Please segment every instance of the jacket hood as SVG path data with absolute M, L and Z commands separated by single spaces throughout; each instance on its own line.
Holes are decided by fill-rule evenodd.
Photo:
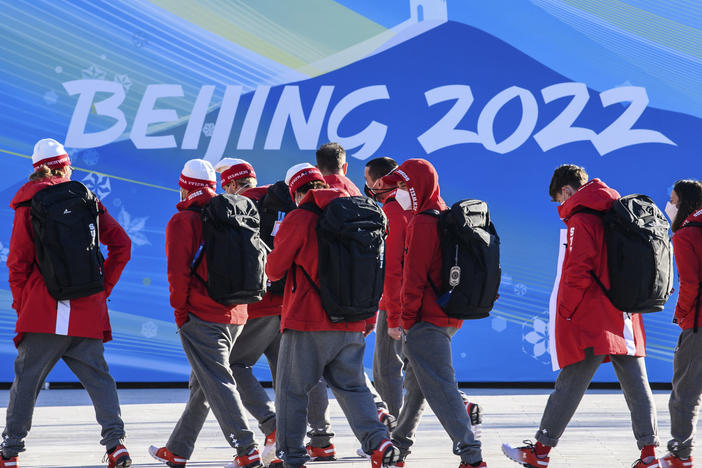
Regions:
M 685 226 L 686 224 L 693 223 L 702 223 L 702 209 L 701 209 L 697 211 L 688 216 L 682 224 L 681 227 Z
M 185 210 L 192 206 L 203 206 L 211 199 L 216 196 L 215 191 L 210 188 L 206 187 L 197 190 L 190 193 L 186 199 L 178 203 L 176 206 L 179 211 Z
M 320 189 L 310 190 L 301 201 L 300 205 L 307 203 L 313 203 L 321 209 L 324 209 L 332 201 L 337 198 L 344 197 L 348 197 L 347 193 L 339 189 L 330 188 L 332 189 Z
M 12 209 L 16 209 L 18 204 L 29 200 L 38 192 L 44 188 L 61 183 L 70 181 L 70 178 L 62 177 L 52 176 L 45 178 L 27 182 L 20 188 L 11 201 L 10 206 Z
M 575 213 L 584 208 L 600 211 L 605 211 L 609 209 L 616 200 L 620 198 L 619 192 L 609 187 L 599 179 L 594 179 L 579 188 L 578 191 L 557 208 L 561 219 L 566 220 Z
M 397 174 L 400 180 L 405 181 L 410 197 L 412 211 L 416 213 L 428 210 L 435 210 L 444 211 L 447 207 L 440 195 L 440 190 L 438 180 L 438 174 L 433 166 L 429 161 L 422 159 L 409 159 L 402 163 L 392 174 Z
M 257 201 L 261 199 L 267 193 L 269 186 L 267 185 L 265 186 L 259 186 L 247 189 L 240 193 L 243 196 L 245 196 L 253 200 Z

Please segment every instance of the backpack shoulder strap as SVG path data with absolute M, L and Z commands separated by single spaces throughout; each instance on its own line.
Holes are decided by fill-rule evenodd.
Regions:
M 421 214 L 428 215 L 430 216 L 439 217 L 441 213 L 439 210 L 433 209 L 428 209 L 430 210 L 425 210 L 421 212 L 418 213 Z
M 689 222 L 682 226 L 681 227 L 681 228 L 694 227 L 698 227 L 702 228 L 702 222 Z M 19 204 L 18 206 L 20 206 Z
M 306 210 L 311 212 L 319 216 L 320 215 L 322 214 L 323 210 L 316 205 L 316 204 L 309 202 L 299 206 L 298 208 Z
M 31 207 L 32 203 L 32 199 L 31 199 L 15 204 L 16 208 L 23 207 Z

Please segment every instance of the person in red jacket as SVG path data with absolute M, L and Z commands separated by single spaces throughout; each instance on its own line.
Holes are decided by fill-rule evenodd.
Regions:
M 179 179 L 182 201 L 177 204 L 178 211 L 171 219 L 166 228 L 166 250 L 170 300 L 184 351 L 192 368 L 189 401 L 173 433 L 177 433 L 182 429 L 197 434 L 205 421 L 200 416 L 207 401 L 227 441 L 237 451 L 233 465 L 244 468 L 262 467 L 260 456 L 251 430 L 249 429 L 229 363 L 232 349 L 247 319 L 247 305 L 222 305 L 210 297 L 204 284 L 191 271 L 191 267 L 203 242 L 203 225 L 199 211 L 215 196 L 216 174 L 210 163 L 201 159 L 194 159 L 186 162 Z M 193 448 L 187 444 L 178 445 L 180 441 L 170 440 L 165 447 L 178 458 L 176 466 L 184 466 Z M 200 277 L 207 281 L 207 259 L 205 255 L 196 270 Z M 169 464 L 174 462 L 164 457 L 160 460 Z
M 608 266 L 603 224 L 600 216 L 588 210 L 605 212 L 621 196 L 599 179 L 588 180 L 588 175 L 582 167 L 568 164 L 556 169 L 551 180 L 549 193 L 553 201 L 559 202 L 558 212 L 567 227 L 567 237 L 555 309 L 555 349 L 552 358 L 561 370 L 544 411 L 535 444 L 528 442 L 526 446 L 516 448 L 504 443 L 503 452 L 507 457 L 526 466 L 545 467 L 549 464 L 548 452 L 556 445 L 578 406 L 592 378 L 602 362 L 611 361 L 631 412 L 633 430 L 641 455 L 632 468 L 650 468 L 659 466 L 654 447 L 659 445 L 655 407 L 645 368 L 645 336 L 641 314 L 629 314 L 614 307 L 593 277 L 593 273 L 599 278 L 605 288 L 609 288 Z M 599 465 L 595 459 L 590 464 Z
M 281 321 L 282 335 L 276 385 L 277 433 L 277 448 L 287 467 L 301 467 L 309 458 L 303 445 L 305 433 L 305 416 L 309 391 L 323 376 L 337 397 L 356 436 L 361 441 L 363 450 L 371 455 L 371 462 L 374 467 L 386 466 L 396 461 L 397 451 L 389 441 L 387 428 L 378 420 L 372 395 L 366 384 L 362 362 L 365 343 L 363 334 L 366 325 L 364 321 L 336 323 L 331 322 L 314 287 L 302 272 L 303 268 L 313 282 L 318 283 L 318 250 L 316 228 L 318 215 L 310 210 L 296 209 L 287 215 L 281 224 L 275 239 L 275 247 L 268 257 L 266 272 L 271 281 L 276 281 L 287 274 Z M 298 206 L 307 203 L 312 203 L 322 210 L 333 200 L 346 194 L 328 187 L 318 169 L 306 163 L 294 166 L 288 172 L 286 178 L 292 196 Z
M 672 438 L 668 443 L 669 453 L 660 459 L 661 468 L 685 468 L 693 466 L 692 449 L 702 396 L 702 364 L 699 359 L 702 354 L 702 335 L 699 331 L 702 321 L 702 182 L 694 180 L 680 180 L 675 184 L 665 210 L 672 223 L 674 253 L 679 276 L 680 284 L 675 312 L 675 321 L 682 330 L 675 349 L 673 366 L 674 370 L 672 391 L 669 402 Z
M 323 145 L 317 150 L 316 155 L 317 167 L 323 175 L 325 181 L 330 187 L 340 189 L 344 191 L 350 196 L 362 196 L 361 192 L 355 184 L 346 176 L 348 165 L 344 148 L 337 143 L 331 142 Z
M 15 378 L 10 391 L 0 459 L 0 468 L 18 466 L 18 454 L 25 450 L 24 440 L 30 430 L 36 398 L 47 376 L 59 359 L 63 359 L 87 390 L 95 408 L 97 419 L 102 427 L 102 443 L 107 449 L 108 467 L 128 467 L 132 463 L 128 453 L 122 444 L 125 434 L 115 383 L 105 362 L 103 343 L 112 339 L 106 300 L 110 295 L 131 255 L 131 241 L 124 230 L 107 211 L 103 205 L 99 203 L 99 241 L 108 247 L 108 255 L 104 263 L 104 291 L 81 298 L 57 301 L 49 293 L 43 276 L 38 267 L 29 203 L 36 194 L 45 188 L 69 181 L 71 174 L 70 159 L 62 145 L 53 139 L 42 139 L 35 145 L 32 157 L 34 172 L 13 198 L 10 206 L 15 210 L 15 215 L 7 262 L 14 309 L 17 313 L 16 336 L 14 340 L 19 354 L 15 362 Z
M 453 441 L 453 452 L 461 457 L 460 468 L 477 467 L 488 467 L 482 458 L 481 443 L 475 436 L 470 413 L 472 406 L 466 402 L 458 388 L 451 359 L 451 339 L 462 325 L 462 321 L 448 317 L 437 302 L 436 295 L 429 282 L 430 277 L 434 285 L 440 285 L 442 281 L 442 266 L 437 217 L 421 213 L 427 210 L 445 211 L 447 207 L 440 195 L 437 172 L 430 162 L 423 159 L 408 159 L 392 172 L 381 179 L 385 187 L 397 187 L 395 198 L 400 205 L 414 214 L 407 225 L 401 294 L 401 311 L 400 322 L 404 336 L 403 352 L 408 362 L 405 372 L 405 403 L 401 409 L 397 427 L 392 434 L 393 443 L 400 449 L 402 462 L 395 466 L 404 466 L 404 460 L 408 454 L 425 405 L 425 399 Z
M 411 210 L 404 210 L 394 198 L 396 187 L 381 189 L 376 187 L 380 179 L 399 165 L 392 159 L 387 157 L 371 159 L 365 166 L 366 194 L 382 204 L 382 208 L 388 220 L 388 232 L 385 242 L 385 268 L 384 289 L 379 308 L 373 364 L 374 383 L 381 398 L 387 403 L 389 412 L 397 418 L 402 404 L 402 373 L 403 361 L 400 355 L 400 342 L 402 335 L 402 329 L 400 325 L 402 271 L 406 226 L 412 214 Z
M 262 300 L 247 306 L 248 318 L 231 351 L 229 364 L 244 408 L 256 418 L 265 437 L 264 447 L 261 456 L 262 463 L 268 468 L 281 468 L 283 463 L 275 457 L 275 434 L 276 422 L 274 406 L 267 393 L 253 374 L 252 367 L 262 355 L 266 355 L 274 381 L 280 338 L 280 312 L 282 305 L 282 297 L 267 293 Z M 181 419 L 191 423 L 176 425 L 165 447 L 150 446 L 149 452 L 155 459 L 169 463 L 173 466 L 185 466 L 185 461 L 192 454 L 197 438 L 209 412 L 205 396 L 201 391 L 192 394 L 188 405 Z M 258 202 L 265 194 L 268 186 L 257 187 L 257 178 L 253 167 L 246 161 L 234 158 L 223 158 L 214 167 L 215 171 L 221 173 L 221 186 L 226 193 L 234 195 L 240 194 Z

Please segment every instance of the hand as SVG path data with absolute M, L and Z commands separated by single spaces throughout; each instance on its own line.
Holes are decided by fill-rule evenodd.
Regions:
M 395 327 L 393 328 L 388 328 L 388 335 L 394 340 L 398 341 L 402 339 L 402 335 L 403 329 L 400 327 Z

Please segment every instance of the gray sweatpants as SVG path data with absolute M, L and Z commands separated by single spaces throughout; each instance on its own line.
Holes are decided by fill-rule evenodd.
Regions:
M 546 446 L 555 447 L 583 397 L 596 371 L 605 358 L 604 354 L 596 357 L 590 347 L 583 361 L 563 367 L 555 383 L 555 388 L 549 398 L 535 439 Z M 624 355 L 609 356 L 621 386 L 625 399 L 630 410 L 633 430 L 639 449 L 649 445 L 658 446 L 656 410 L 651 390 L 648 381 L 644 358 Z
M 691 328 L 680 333 L 674 356 L 674 364 L 673 387 L 669 402 L 669 408 L 671 419 L 671 434 L 673 438 L 668 445 L 669 449 L 677 444 L 677 456 L 687 459 L 691 454 L 694 441 L 700 406 L 702 402 L 702 359 L 702 329 L 695 334 Z
M 287 464 L 295 466 L 302 465 L 309 459 L 304 446 L 308 393 L 323 377 L 338 401 L 364 451 L 368 453 L 377 448 L 383 440 L 389 438 L 386 427 L 378 421 L 376 407 L 364 376 L 362 361 L 366 342 L 361 332 L 338 331 L 304 332 L 293 330 L 285 330 L 282 335 L 276 385 L 277 433 L 277 448 L 279 455 Z
M 76 376 L 87 391 L 93 403 L 97 421 L 102 426 L 102 439 L 100 443 L 108 448 L 116 446 L 125 436 L 124 426 L 121 416 L 116 386 L 104 358 L 104 349 L 102 341 L 97 339 L 38 333 L 27 333 L 18 346 L 18 355 L 14 363 L 15 377 L 9 396 L 9 401 L 6 416 L 6 426 L 2 434 L 3 438 L 2 451 L 6 457 L 12 457 L 25 450 L 24 440 L 30 430 L 35 404 L 40 390 L 48 374 L 61 358 Z
M 248 320 L 235 342 L 229 360 L 230 367 L 243 405 L 259 422 L 259 427 L 264 434 L 269 434 L 275 430 L 276 424 L 274 407 L 265 390 L 253 375 L 252 367 L 264 354 L 267 359 L 275 382 L 275 378 L 280 338 L 280 316 L 268 316 Z M 174 429 L 166 445 L 169 450 L 181 457 L 190 458 L 200 431 L 206 420 L 209 410 L 205 396 L 194 374 L 191 373 L 189 401 L 178 423 Z
M 373 363 L 373 380 L 376 388 L 382 400 L 386 402 L 389 412 L 396 417 L 398 416 L 402 405 L 403 391 L 402 392 L 403 379 L 402 370 L 403 364 L 403 360 L 400 354 L 401 342 L 393 339 L 388 335 L 387 316 L 386 311 L 380 310 L 378 314 L 376 329 L 376 336 Z
M 242 404 L 230 366 L 231 353 L 235 342 L 243 327 L 239 325 L 214 323 L 202 320 L 193 314 L 189 314 L 189 320 L 179 330 L 180 336 L 184 351 L 192 369 L 190 381 L 190 393 L 188 403 L 167 444 L 167 449 L 184 458 L 190 458 L 194 444 L 177 440 L 179 434 L 199 434 L 207 414 L 207 406 L 208 402 L 228 443 L 240 453 L 247 452 L 249 448 L 255 445 L 253 435 L 243 414 Z
M 405 371 L 404 385 L 405 395 L 397 426 L 391 435 L 395 445 L 405 457 L 413 443 L 414 436 L 427 402 L 452 440 L 454 453 L 461 457 L 462 462 L 472 464 L 482 460 L 481 445 L 473 433 L 462 395 L 458 388 L 452 363 L 451 339 L 458 329 L 437 326 L 427 322 L 419 322 L 408 331 L 402 350 L 408 362 Z

